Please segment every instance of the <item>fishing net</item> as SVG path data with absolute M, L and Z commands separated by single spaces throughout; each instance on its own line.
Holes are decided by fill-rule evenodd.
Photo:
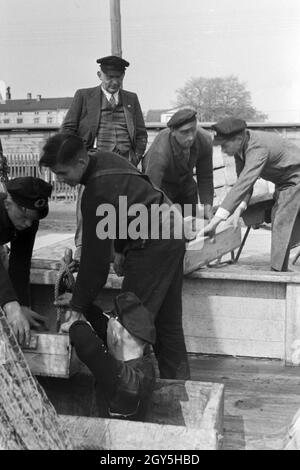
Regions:
M 25 449 L 34 450 L 70 450 L 74 448 L 66 429 L 62 427 L 55 409 L 47 397 L 44 391 L 32 375 L 22 352 L 1 308 L 0 309 L 0 450 L 7 450 Z

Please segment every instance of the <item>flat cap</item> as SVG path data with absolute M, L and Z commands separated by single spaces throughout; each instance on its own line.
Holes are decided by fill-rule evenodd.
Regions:
M 181 127 L 181 126 L 193 121 L 196 120 L 196 116 L 197 112 L 195 110 L 188 108 L 184 108 L 186 109 L 181 109 L 174 114 L 169 120 L 166 125 L 171 128 L 176 128 Z
M 115 70 L 119 71 L 124 72 L 126 68 L 130 65 L 129 62 L 117 56 L 111 55 L 112 56 L 107 56 L 102 58 L 98 58 L 96 62 L 100 64 L 100 68 L 105 72 L 109 70 Z
M 217 132 L 214 138 L 214 143 L 220 143 L 225 140 L 232 137 L 236 134 L 246 129 L 247 123 L 242 119 L 232 117 L 228 117 L 219 121 L 211 127 Z
M 150 344 L 154 344 L 156 340 L 156 332 L 151 313 L 145 308 L 138 297 L 133 292 L 123 292 L 114 299 L 115 308 L 110 312 L 108 312 L 110 316 L 117 318 L 118 320 L 130 334 Z M 93 303 L 97 305 L 98 300 Z
M 48 213 L 49 208 L 48 203 L 48 199 L 51 195 L 52 185 L 39 178 L 31 177 L 19 177 L 8 181 L 6 184 L 6 189 L 15 203 L 22 207 L 37 211 L 40 219 L 44 218 Z

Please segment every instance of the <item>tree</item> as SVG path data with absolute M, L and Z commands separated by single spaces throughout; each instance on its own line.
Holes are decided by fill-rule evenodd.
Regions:
M 176 90 L 177 96 L 177 101 L 176 105 L 180 107 L 189 106 L 197 110 L 199 120 L 202 122 L 209 122 L 216 121 L 222 118 L 232 116 L 242 118 L 249 121 L 265 121 L 268 116 L 254 108 L 251 102 L 251 94 L 246 88 L 245 83 L 241 83 L 236 76 L 231 75 L 227 77 L 207 78 L 202 77 L 189 79 L 186 83 L 183 88 Z

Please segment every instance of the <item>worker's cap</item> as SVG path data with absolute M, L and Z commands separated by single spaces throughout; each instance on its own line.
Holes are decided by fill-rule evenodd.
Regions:
M 181 109 L 174 114 L 169 120 L 166 125 L 170 128 L 174 128 L 175 129 L 180 127 L 190 122 L 195 121 L 196 121 L 196 116 L 197 112 L 194 110 L 190 108 L 184 108 L 186 109 Z
M 117 56 L 111 55 L 112 56 L 108 56 L 101 58 L 97 59 L 96 63 L 97 61 L 100 65 L 101 70 L 105 73 L 111 71 L 119 71 L 123 73 L 128 66 L 130 65 L 129 62 Z
M 49 208 L 48 203 L 48 199 L 51 195 L 52 185 L 39 178 L 31 177 L 20 177 L 9 180 L 6 184 L 7 190 L 14 202 L 20 206 L 25 208 L 37 211 L 40 219 L 41 219 L 47 216 Z
M 246 129 L 247 123 L 242 119 L 232 117 L 228 117 L 219 121 L 211 127 L 216 133 L 214 137 L 214 144 L 219 145 L 223 142 L 227 140 Z
M 150 344 L 154 344 L 156 340 L 156 332 L 151 313 L 147 310 L 136 295 L 131 292 L 125 292 L 118 295 L 114 300 L 115 307 L 111 312 L 102 312 L 107 316 L 116 318 L 130 334 Z M 96 300 L 93 304 L 98 306 Z

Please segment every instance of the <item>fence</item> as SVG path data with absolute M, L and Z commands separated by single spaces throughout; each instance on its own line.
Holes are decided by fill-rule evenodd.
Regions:
M 52 184 L 53 187 L 51 199 L 56 202 L 60 200 L 71 202 L 76 201 L 77 197 L 77 188 L 72 188 L 64 183 L 58 182 L 53 174 L 48 169 L 39 169 L 39 155 L 32 153 L 25 153 L 19 154 L 6 154 L 9 170 L 9 178 L 12 178 L 28 176 L 39 177 Z

